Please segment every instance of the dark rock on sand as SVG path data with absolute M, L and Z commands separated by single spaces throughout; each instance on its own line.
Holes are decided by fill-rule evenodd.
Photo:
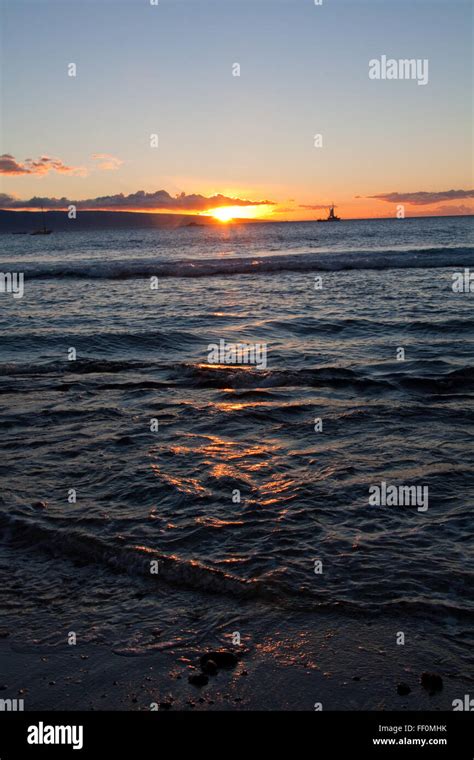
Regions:
M 32 504 L 32 507 L 36 509 L 46 509 L 47 507 L 47 502 L 43 501 L 37 501 Z
M 397 692 L 400 696 L 404 696 L 409 694 L 411 691 L 410 687 L 405 683 L 399 683 L 397 686 Z
M 10 634 L 10 632 L 6 629 L 0 629 L 0 639 L 7 638 Z
M 208 676 L 203 673 L 188 675 L 188 682 L 195 686 L 199 688 L 208 684 L 209 680 Z
M 423 672 L 421 675 L 421 685 L 432 694 L 443 689 L 443 683 L 442 678 L 438 673 Z
M 216 675 L 218 671 L 218 668 L 216 663 L 211 659 L 208 659 L 203 665 L 202 663 L 202 668 L 204 672 L 210 675 Z
M 226 650 L 217 650 L 219 651 L 210 652 L 201 656 L 200 660 L 201 668 L 204 670 L 208 662 L 211 661 L 219 668 L 234 668 L 238 662 L 238 658 L 234 652 Z

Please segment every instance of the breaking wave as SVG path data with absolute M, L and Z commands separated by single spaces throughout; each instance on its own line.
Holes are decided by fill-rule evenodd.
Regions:
M 72 278 L 87 279 L 129 279 L 153 276 L 170 277 L 203 277 L 208 276 L 264 273 L 269 274 L 285 271 L 339 271 L 357 269 L 379 270 L 419 268 L 465 267 L 474 266 L 474 250 L 470 247 L 411 249 L 403 251 L 392 249 L 377 251 L 366 250 L 326 253 L 316 253 L 312 252 L 295 254 L 222 258 L 183 259 L 179 260 L 139 259 L 123 261 L 96 262 L 88 261 L 51 263 L 47 262 L 21 266 L 26 279 Z
M 396 598 L 386 602 L 374 604 L 363 602 L 336 599 L 331 595 L 318 594 L 302 588 L 293 588 L 285 582 L 284 575 L 268 573 L 260 578 L 246 579 L 194 560 L 163 553 L 145 546 L 134 545 L 106 540 L 77 529 L 49 526 L 29 517 L 9 514 L 3 511 L 0 515 L 0 538 L 17 547 L 47 552 L 60 557 L 132 577 L 151 584 L 151 592 L 163 582 L 175 587 L 244 600 L 251 600 L 274 606 L 296 610 L 313 611 L 336 610 L 357 614 L 384 609 L 395 614 L 401 610 L 409 610 L 416 615 L 439 615 L 441 607 L 447 613 L 471 617 L 473 612 L 470 606 L 448 602 L 432 604 L 429 600 Z M 153 560 L 158 563 L 158 573 L 150 573 L 150 564 Z

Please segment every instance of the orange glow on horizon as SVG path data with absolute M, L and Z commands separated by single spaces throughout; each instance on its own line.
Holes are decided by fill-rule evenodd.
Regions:
M 265 204 L 250 206 L 224 206 L 209 210 L 203 213 L 204 216 L 210 216 L 224 223 L 229 222 L 236 218 L 241 219 L 253 219 L 264 218 L 268 215 L 272 208 L 272 206 Z
M 109 205 L 97 206 L 78 205 L 78 211 L 147 214 L 153 214 L 157 216 L 177 217 L 206 217 L 210 221 L 219 222 L 225 225 L 234 221 L 247 220 L 278 222 L 314 221 L 327 216 L 329 205 L 313 206 L 298 204 L 289 205 L 278 202 L 274 205 L 266 204 L 243 206 L 224 206 L 202 211 L 190 209 L 183 210 L 145 207 L 141 208 Z M 397 204 L 365 199 L 341 200 L 336 205 L 336 212 L 343 220 L 360 219 L 396 219 Z M 445 202 L 440 209 L 438 203 L 422 205 L 406 204 L 405 217 L 458 216 L 474 215 L 474 204 L 467 198 L 460 208 L 457 202 Z M 41 213 L 41 206 L 4 206 L 0 205 L 0 211 Z M 67 206 L 49 208 L 44 206 L 44 213 L 55 212 L 67 213 Z

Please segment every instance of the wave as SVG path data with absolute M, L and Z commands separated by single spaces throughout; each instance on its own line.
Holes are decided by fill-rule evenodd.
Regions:
M 294 319 L 280 319 L 270 320 L 265 323 L 265 329 L 284 331 L 297 336 L 305 338 L 316 335 L 339 335 L 343 332 L 347 332 L 350 336 L 365 335 L 369 332 L 373 335 L 380 334 L 385 336 L 390 333 L 399 332 L 418 333 L 435 332 L 436 334 L 452 332 L 474 334 L 474 319 L 455 318 L 439 320 L 392 320 L 361 318 L 348 318 L 333 320 L 327 320 L 322 317 L 306 317 Z
M 265 596 L 264 590 L 258 580 L 247 580 L 194 560 L 187 560 L 143 546 L 114 544 L 98 537 L 70 528 L 52 527 L 25 516 L 8 514 L 4 512 L 0 514 L 0 535 L 15 546 L 33 547 L 59 554 L 67 558 L 91 564 L 106 566 L 118 573 L 125 573 L 158 583 L 164 581 L 173 585 L 178 585 L 203 591 L 226 594 L 240 597 Z M 158 562 L 158 573 L 151 573 L 150 568 L 153 561 Z
M 227 365 L 185 365 L 179 365 L 178 383 L 195 387 L 224 388 L 228 387 L 239 388 L 316 387 L 326 386 L 339 387 L 355 386 L 364 389 L 376 388 L 403 387 L 414 390 L 439 392 L 469 390 L 474 390 L 474 367 L 468 366 L 447 371 L 432 370 L 426 374 L 406 374 L 399 371 L 387 371 L 382 375 L 370 376 L 370 368 L 354 369 L 335 366 L 307 369 L 281 370 L 261 370 Z
M 185 559 L 142 546 L 114 543 L 76 529 L 50 526 L 25 516 L 0 512 L 0 537 L 14 547 L 42 551 L 87 565 L 97 566 L 147 582 L 155 589 L 162 582 L 188 590 L 233 597 L 243 601 L 250 600 L 279 607 L 308 612 L 337 611 L 352 614 L 365 614 L 369 611 L 378 611 L 383 608 L 389 613 L 398 614 L 402 609 L 423 616 L 445 614 L 472 617 L 472 608 L 449 601 L 397 598 L 375 603 L 336 599 L 332 594 L 318 594 L 300 587 L 294 588 L 285 582 L 284 573 L 279 571 L 268 573 L 260 578 L 246 579 L 191 559 Z M 157 562 L 158 573 L 150 572 L 151 562 Z
M 190 384 L 197 387 L 212 387 L 259 388 L 298 387 L 316 387 L 327 384 L 334 386 L 359 385 L 388 385 L 383 379 L 372 379 L 364 374 L 348 368 L 334 366 L 310 369 L 278 370 L 261 370 L 247 367 L 228 365 L 185 365 L 180 365 L 179 376 L 182 384 Z
M 191 345 L 201 340 L 199 335 L 183 330 L 171 330 L 165 331 L 155 330 L 136 332 L 123 330 L 119 332 L 108 330 L 101 332 L 38 332 L 20 333 L 15 330 L 6 335 L 2 341 L 2 348 L 13 348 L 17 351 L 28 352 L 43 347 L 64 349 L 65 341 L 69 345 L 74 345 L 80 356 L 96 352 L 100 355 L 108 352 L 131 351 L 135 349 L 174 350 L 177 346 L 181 347 Z M 71 372 L 80 372 L 82 369 L 74 369 L 74 365 L 85 368 L 91 363 L 92 357 L 85 357 L 74 361 L 65 361 L 69 366 Z M 109 361 L 110 366 L 117 362 Z M 108 363 L 104 360 L 104 367 Z M 136 368 L 140 366 L 137 361 Z
M 299 369 L 261 370 L 249 366 L 235 365 L 219 365 L 180 363 L 168 365 L 161 362 L 115 361 L 91 358 L 68 362 L 48 362 L 43 364 L 19 363 L 0 363 L 0 376 L 9 385 L 2 388 L 15 391 L 15 385 L 11 388 L 9 378 L 52 377 L 57 376 L 106 374 L 113 375 L 140 370 L 154 372 L 165 369 L 174 374 L 167 380 L 154 379 L 150 377 L 100 383 L 95 387 L 105 389 L 164 389 L 172 387 L 225 389 L 230 387 L 241 392 L 239 397 L 260 398 L 260 394 L 267 393 L 273 398 L 272 389 L 293 387 L 304 388 L 332 387 L 337 388 L 355 387 L 364 390 L 386 390 L 392 388 L 434 393 L 469 392 L 474 391 L 474 366 L 468 366 L 452 369 L 450 365 L 438 362 L 431 365 L 419 363 L 418 374 L 413 366 L 409 374 L 400 370 L 392 371 L 389 366 L 383 373 L 372 374 L 371 366 L 357 368 L 329 366 Z M 18 384 L 17 390 L 24 393 L 24 387 Z
M 85 262 L 37 263 L 21 267 L 26 279 L 76 278 L 85 279 L 130 279 L 154 276 L 163 277 L 196 277 L 261 273 L 270 274 L 285 271 L 340 271 L 356 269 L 381 270 L 392 269 L 462 267 L 474 266 L 474 251 L 472 247 L 407 249 L 404 251 L 388 249 L 378 251 L 353 251 L 326 253 L 316 253 L 312 252 L 269 256 L 257 256 L 213 259 L 209 258 L 176 260 L 140 259 L 121 261 Z
M 53 375 L 68 373 L 78 374 L 109 373 L 116 373 L 141 369 L 148 366 L 149 363 L 134 361 L 121 361 L 123 360 L 110 361 L 103 359 L 81 359 L 73 362 L 64 361 L 60 362 L 54 361 L 41 364 L 25 363 L 17 363 L 11 362 L 0 364 L 0 377 L 5 376 L 24 376 L 28 377 L 32 376 Z

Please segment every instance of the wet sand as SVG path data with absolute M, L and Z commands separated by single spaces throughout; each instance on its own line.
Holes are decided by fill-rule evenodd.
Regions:
M 25 644 L 13 632 L 0 641 L 2 699 L 24 699 L 24 710 L 104 710 L 147 711 L 152 709 L 173 710 L 286 710 L 313 711 L 319 702 L 324 710 L 452 710 L 452 700 L 472 691 L 472 675 L 458 672 L 455 665 L 456 656 L 439 646 L 440 634 L 432 625 L 409 636 L 411 642 L 402 647 L 395 644 L 395 631 L 402 628 L 400 619 L 379 625 L 375 620 L 337 619 L 332 616 L 322 616 L 318 630 L 299 630 L 286 623 L 284 634 L 276 629 L 247 651 L 237 650 L 239 660 L 235 667 L 210 675 L 208 684 L 198 687 L 188 682 L 188 676 L 200 673 L 199 658 L 206 650 L 184 651 L 177 647 L 160 651 L 158 641 L 156 650 L 133 656 L 117 653 L 102 645 L 50 646 Z M 444 688 L 431 694 L 420 684 L 420 675 L 425 670 L 441 673 Z M 402 696 L 396 692 L 400 682 L 410 687 L 410 693 Z

